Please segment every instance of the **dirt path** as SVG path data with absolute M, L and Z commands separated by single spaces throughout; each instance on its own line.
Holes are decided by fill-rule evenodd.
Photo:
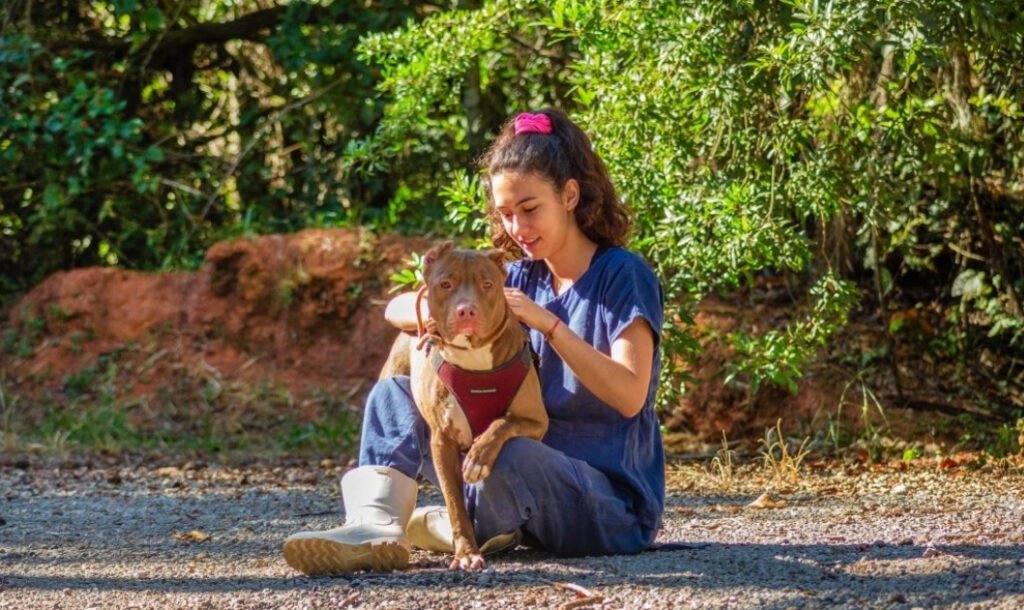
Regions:
M 922 464 L 903 471 L 834 465 L 820 467 L 791 492 L 773 496 L 774 508 L 747 507 L 769 483 L 753 471 L 738 475 L 732 492 L 721 493 L 721 482 L 692 464 L 673 468 L 663 543 L 684 543 L 688 548 L 645 553 L 640 556 L 563 559 L 524 549 L 491 560 L 486 572 L 470 574 L 448 572 L 443 556 L 415 552 L 413 569 L 402 573 L 309 579 L 290 571 L 281 558 L 280 543 L 291 531 L 336 524 L 338 467 L 329 464 L 287 467 L 195 465 L 162 466 L 43 466 L 17 462 L 0 470 L 0 609 L 295 608 L 652 608 L 1024 608 L 1024 480 L 1019 471 L 990 471 Z

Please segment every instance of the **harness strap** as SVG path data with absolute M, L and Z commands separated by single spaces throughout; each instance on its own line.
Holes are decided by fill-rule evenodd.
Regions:
M 438 350 L 431 350 L 431 364 L 460 407 L 467 416 L 474 438 L 486 430 L 491 423 L 504 415 L 527 375 L 533 363 L 532 351 L 529 342 L 524 342 L 522 349 L 508 361 L 491 370 L 479 371 L 461 368 L 444 360 Z

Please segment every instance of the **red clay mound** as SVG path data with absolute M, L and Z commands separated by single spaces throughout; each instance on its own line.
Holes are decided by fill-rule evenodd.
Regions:
M 378 238 L 364 231 L 319 230 L 222 242 L 209 249 L 201 271 L 151 274 L 104 268 L 89 268 L 54 274 L 12 307 L 0 359 L 7 394 L 18 396 L 26 428 L 59 409 L 77 405 L 85 409 L 101 404 L 128 411 L 131 424 L 144 430 L 166 428 L 169 433 L 187 432 L 191 421 L 215 419 L 222 433 L 271 426 L 276 420 L 313 421 L 357 405 L 385 359 L 394 332 L 381 315 L 388 296 L 389 275 L 406 266 L 411 252 L 423 252 L 429 241 L 391 236 Z

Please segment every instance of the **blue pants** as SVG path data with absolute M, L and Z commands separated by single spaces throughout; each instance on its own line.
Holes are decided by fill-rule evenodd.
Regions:
M 479 542 L 521 528 L 525 542 L 561 556 L 581 556 L 640 552 L 649 546 L 656 533 L 641 527 L 626 500 L 617 493 L 606 476 L 586 463 L 531 439 L 515 437 L 504 445 L 489 476 L 479 483 L 465 486 L 465 500 Z M 415 479 L 421 475 L 437 485 L 438 481 L 430 454 L 429 428 L 415 407 L 408 377 L 394 377 L 379 381 L 371 390 L 364 413 L 359 464 L 391 467 Z

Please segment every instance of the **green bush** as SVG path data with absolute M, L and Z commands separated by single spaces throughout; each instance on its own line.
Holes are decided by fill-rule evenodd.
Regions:
M 408 195 L 398 179 L 358 175 L 340 160 L 355 139 L 370 133 L 380 112 L 372 71 L 355 60 L 353 49 L 362 33 L 392 28 L 424 11 L 403 2 L 297 2 L 269 8 L 254 0 L 225 3 L 212 0 L 187 0 L 170 4 L 153 0 L 109 0 L 93 2 L 17 2 L 0 5 L 0 159 L 5 173 L 0 182 L 0 295 L 22 290 L 57 270 L 96 264 L 145 269 L 197 266 L 213 241 L 234 235 L 290 231 L 309 226 L 372 224 L 389 229 L 387 215 L 375 212 Z
M 362 58 L 380 67 L 387 106 L 376 134 L 357 147 L 359 164 L 386 166 L 397 150 L 426 146 L 440 151 L 437 163 L 411 180 L 464 183 L 460 152 L 484 126 L 493 131 L 507 115 L 549 104 L 563 106 L 587 129 L 638 221 L 635 245 L 655 263 L 668 288 L 670 323 L 689 320 L 697 298 L 709 292 L 752 287 L 760 273 L 787 273 L 811 300 L 805 317 L 764 335 L 734 334 L 740 357 L 733 374 L 793 388 L 810 356 L 844 321 L 859 297 L 854 282 L 862 284 L 885 324 L 894 300 L 905 306 L 934 301 L 946 314 L 942 333 L 953 333 L 961 356 L 983 347 L 1020 354 L 1024 339 L 1019 295 L 1024 290 L 1022 154 L 1024 80 L 1024 20 L 1015 2 L 883 2 L 639 1 L 564 0 L 555 2 L 481 2 L 477 8 L 443 11 L 398 31 L 366 36 L 359 48 Z M 690 354 L 695 345 L 671 328 L 667 348 Z M 466 217 L 465 189 L 457 189 L 456 216 Z
M 0 237 L 0 293 L 23 288 L 55 270 L 96 263 L 147 269 L 196 265 L 208 245 L 224 236 L 356 223 L 383 230 L 480 236 L 482 196 L 473 164 L 508 115 L 550 104 L 564 108 L 586 128 L 637 218 L 634 246 L 656 265 L 670 296 L 666 346 L 671 356 L 693 354 L 698 343 L 676 323 L 690 323 L 697 300 L 709 292 L 743 290 L 756 304 L 759 277 L 783 275 L 800 311 L 782 328 L 738 331 L 730 337 L 740 357 L 731 367 L 734 379 L 793 388 L 821 346 L 854 314 L 867 314 L 889 343 L 869 350 L 887 360 L 899 386 L 898 345 L 912 341 L 928 358 L 956 361 L 955 377 L 995 380 L 985 408 L 1002 412 L 1024 393 L 1019 363 L 1024 353 L 1024 85 L 1024 19 L 1016 0 L 855 1 L 675 0 L 462 1 L 445 6 L 387 1 L 367 4 L 325 0 L 268 7 L 261 3 L 190 0 L 171 6 L 154 0 L 9 3 L 0 8 Z M 911 310 L 935 318 L 918 337 L 899 314 Z M 683 378 L 668 367 L 663 397 L 671 402 Z

